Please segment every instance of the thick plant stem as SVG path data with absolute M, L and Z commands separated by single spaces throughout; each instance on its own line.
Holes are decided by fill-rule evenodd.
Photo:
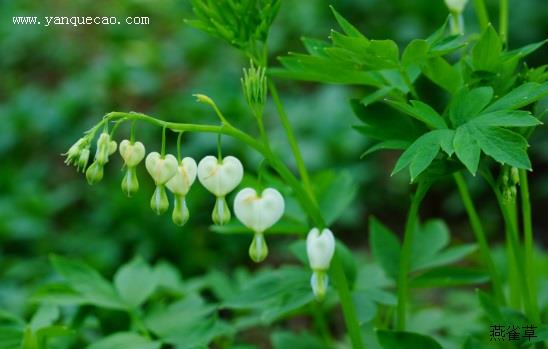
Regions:
M 406 313 L 409 294 L 408 285 L 408 275 L 410 270 L 413 241 L 416 228 L 420 205 L 424 197 L 430 186 L 430 183 L 423 182 L 419 182 L 418 186 L 414 195 L 413 196 L 410 208 L 407 217 L 402 248 L 400 254 L 400 263 L 397 286 L 398 287 L 397 294 L 398 299 L 397 308 L 397 322 L 396 326 L 398 330 L 405 330 L 406 326 Z
M 540 315 L 538 306 L 537 275 L 534 260 L 534 245 L 531 207 L 527 171 L 522 169 L 519 172 L 522 214 L 524 238 L 525 268 L 531 301 L 532 318 L 536 323 L 540 323 Z
M 311 198 L 315 201 L 315 197 L 312 188 L 309 176 L 305 164 L 290 123 L 287 115 L 279 97 L 277 90 L 274 83 L 269 79 L 269 90 L 271 94 L 279 115 L 279 117 L 286 133 L 289 143 L 291 149 L 296 162 L 297 168 L 305 189 Z
M 487 28 L 487 27 L 489 23 L 489 19 L 486 7 L 484 0 L 474 0 L 474 6 L 476 14 L 477 17 L 482 31 Z
M 471 227 L 476 238 L 483 261 L 487 268 L 491 278 L 495 298 L 500 305 L 504 305 L 505 303 L 501 279 L 496 269 L 481 221 L 470 195 L 468 188 L 463 176 L 459 171 L 453 175 L 457 186 L 464 206 L 468 215 Z
M 505 47 L 507 45 L 508 27 L 508 19 L 509 15 L 508 11 L 508 0 L 500 0 L 499 5 L 499 34 L 502 42 Z

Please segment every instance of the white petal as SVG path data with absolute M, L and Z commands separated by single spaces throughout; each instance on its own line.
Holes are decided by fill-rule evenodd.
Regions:
M 308 234 L 306 243 L 307 247 L 307 251 L 310 267 L 314 270 L 326 270 L 328 269 L 335 250 L 335 240 L 332 232 L 328 229 L 324 229 L 321 233 L 317 228 L 313 228 Z
M 178 166 L 176 158 L 172 155 L 168 154 L 162 159 L 159 153 L 155 152 L 150 152 L 147 157 L 145 163 L 147 170 L 157 185 L 163 185 L 176 174 Z
M 241 163 L 237 158 L 230 156 L 223 158 L 221 164 L 215 156 L 206 156 L 199 162 L 197 171 L 198 179 L 206 189 L 218 197 L 224 196 L 233 190 L 241 181 L 243 177 L 243 167 Z
M 276 223 L 282 216 L 284 211 L 285 205 L 283 197 L 276 189 L 270 188 L 265 189 L 259 197 L 253 188 L 246 188 L 237 193 L 234 203 L 234 211 L 237 218 L 247 227 L 257 233 L 261 233 Z
M 183 196 L 187 194 L 195 180 L 197 171 L 197 167 L 196 163 L 193 159 L 189 157 L 185 157 L 181 162 L 177 168 L 177 172 L 166 184 L 169 190 L 175 194 Z

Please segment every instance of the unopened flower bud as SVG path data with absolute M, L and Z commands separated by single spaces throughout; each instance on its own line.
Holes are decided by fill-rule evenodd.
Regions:
M 156 186 L 163 186 L 167 182 L 176 174 L 178 165 L 177 160 L 173 155 L 169 154 L 162 156 L 156 152 L 152 152 L 147 155 L 145 163 L 147 170 L 155 182 Z
M 510 176 L 512 183 L 513 184 L 515 185 L 519 184 L 520 180 L 519 171 L 516 167 L 512 167 L 510 170 Z
M 328 286 L 328 276 L 326 272 L 322 270 L 316 270 L 312 272 L 311 281 L 311 286 L 316 299 L 319 301 L 323 300 L 327 292 Z
M 249 255 L 252 260 L 257 263 L 261 262 L 267 257 L 268 253 L 268 248 L 266 242 L 262 233 L 255 233 L 251 244 L 249 248 Z
M 95 160 L 101 165 L 105 165 L 109 160 L 109 156 L 113 147 L 110 136 L 107 132 L 102 132 L 97 141 L 97 148 L 95 156 Z M 114 152 L 116 147 L 116 143 L 114 141 Z
M 76 142 L 71 146 L 67 152 L 63 154 L 66 158 L 65 160 L 65 164 L 70 165 L 77 165 L 79 170 L 80 164 L 80 160 L 82 157 L 82 151 L 87 150 L 89 157 L 88 140 L 86 137 L 82 137 Z M 86 162 L 87 165 L 87 159 Z
M 261 116 L 264 105 L 266 101 L 267 93 L 267 86 L 266 69 L 263 67 L 256 68 L 251 61 L 250 69 L 243 69 L 244 76 L 241 81 L 243 91 L 246 101 L 257 117 Z
M 121 185 L 122 191 L 129 197 L 130 197 L 137 192 L 139 188 L 139 184 L 138 179 L 136 173 L 136 168 L 134 167 L 128 167 L 125 175 L 122 180 Z
M 96 161 L 94 161 L 87 170 L 86 173 L 86 177 L 89 184 L 92 185 L 102 180 L 103 176 L 103 167 L 101 164 Z
M 152 210 L 158 215 L 160 215 L 166 212 L 169 207 L 169 203 L 166 192 L 165 187 L 166 186 L 160 185 L 155 187 L 156 188 L 151 198 L 150 203 Z
M 468 1 L 469 0 L 444 0 L 446 5 L 449 9 L 451 12 L 460 13 L 458 14 L 462 13 Z
M 83 172 L 88 163 L 90 152 L 89 148 L 85 148 L 81 150 L 78 160 L 77 166 L 77 170 L 78 172 L 81 168 Z
M 183 226 L 187 222 L 189 218 L 189 211 L 187 206 L 185 197 L 180 195 L 174 195 L 174 206 L 172 216 L 172 220 L 175 224 L 179 226 Z
M 231 214 L 226 202 L 225 197 L 218 197 L 217 196 L 215 205 L 212 214 L 212 221 L 217 225 L 223 225 L 229 222 L 231 217 Z
M 307 235 L 306 245 L 309 262 L 311 269 L 316 270 L 329 270 L 330 263 L 335 251 L 335 240 L 332 232 L 328 229 L 323 229 L 321 233 L 318 228 L 313 228 Z
M 142 142 L 136 142 L 132 143 L 128 140 L 124 140 L 120 143 L 119 150 L 120 154 L 123 159 L 126 166 L 129 167 L 134 167 L 138 165 L 144 158 L 145 154 L 145 148 Z

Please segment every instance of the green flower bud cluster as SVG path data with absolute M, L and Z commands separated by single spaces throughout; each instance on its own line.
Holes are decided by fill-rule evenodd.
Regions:
M 88 137 L 81 137 L 76 143 L 71 146 L 67 152 L 62 155 L 66 156 L 65 164 L 72 165 L 76 166 L 77 171 L 84 170 L 86 167 L 89 159 L 90 151 L 90 141 Z
M 109 156 L 115 152 L 117 148 L 117 143 L 113 140 L 111 140 L 111 136 L 106 132 L 102 132 L 97 141 L 97 147 L 94 161 L 86 171 L 86 177 L 89 184 L 92 185 L 102 180 L 103 176 L 103 168 L 105 164 L 109 162 Z
M 266 69 L 263 67 L 255 67 L 252 61 L 249 69 L 243 69 L 244 76 L 241 80 L 242 87 L 244 96 L 249 106 L 257 117 L 261 117 L 267 96 L 267 86 Z
M 501 188 L 503 199 L 507 202 L 513 202 L 517 195 L 517 185 L 519 185 L 519 170 L 515 167 L 504 166 L 502 171 L 501 180 Z

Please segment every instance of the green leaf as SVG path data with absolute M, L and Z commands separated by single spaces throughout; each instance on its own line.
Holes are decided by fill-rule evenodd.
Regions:
M 454 139 L 453 144 L 457 158 L 464 164 L 471 174 L 475 175 L 478 169 L 481 152 L 480 146 L 472 136 L 472 134 L 467 125 L 464 125 L 459 127 L 456 131 Z
M 507 94 L 503 96 L 485 109 L 485 112 L 490 112 L 509 109 L 518 109 L 535 102 L 548 95 L 548 82 L 540 84 L 541 83 L 529 82 L 531 83 L 526 83 L 514 89 Z
M 427 336 L 412 332 L 398 331 L 378 330 L 377 335 L 379 342 L 383 349 L 443 349 L 441 345 L 432 338 Z
M 10 327 L 0 327 L 0 348 L 7 349 L 21 349 L 21 343 L 23 339 L 23 330 L 18 328 Z
M 71 287 L 82 295 L 85 299 L 87 303 L 102 307 L 114 309 L 125 309 L 125 305 L 120 298 L 110 283 L 103 278 L 99 273 L 85 264 L 80 262 L 74 261 L 58 256 L 52 256 L 51 260 L 57 272 L 63 276 Z
M 506 52 L 502 55 L 504 59 L 508 60 L 517 58 L 520 59 L 527 56 L 540 48 L 545 44 L 548 42 L 548 39 L 535 43 L 529 44 L 520 48 L 509 51 Z
M 356 28 L 349 22 L 340 14 L 335 9 L 333 6 L 329 6 L 332 11 L 336 20 L 341 28 L 346 34 L 350 36 L 357 37 L 365 38 L 357 28 Z
M 138 256 L 128 263 L 122 266 L 116 273 L 114 277 L 114 284 L 119 295 L 130 307 L 136 308 L 146 301 L 150 295 L 154 292 L 157 283 L 154 272 L 150 267 L 142 258 Z
M 481 87 L 470 90 L 471 91 L 462 90 L 455 96 L 450 106 L 449 112 L 450 118 L 454 126 L 457 127 L 476 117 L 490 102 L 493 96 L 493 89 L 490 87 Z
M 501 110 L 482 114 L 471 121 L 477 125 L 491 126 L 504 127 L 528 127 L 540 125 L 543 123 L 526 111 Z
M 59 308 L 53 305 L 42 305 L 33 316 L 30 322 L 31 329 L 35 332 L 40 329 L 51 325 L 58 319 L 60 315 Z
M 307 332 L 303 332 L 295 333 L 289 332 L 283 331 L 285 332 L 274 332 L 271 337 L 272 344 L 275 349 L 312 349 L 310 348 L 319 349 L 329 349 L 330 347 L 322 340 L 314 336 Z
M 390 150 L 403 150 L 407 148 L 411 143 L 407 141 L 397 140 L 390 140 L 386 141 L 380 142 L 374 145 L 369 148 L 363 153 L 361 154 L 360 159 L 361 159 L 370 154 L 377 151 L 389 149 Z
M 434 57 L 429 59 L 421 65 L 421 69 L 424 75 L 430 79 L 433 82 L 453 94 L 457 92 L 462 85 L 462 77 L 455 67 L 451 66 L 446 60 L 441 57 Z
M 446 129 L 447 125 L 444 120 L 433 108 L 426 104 L 420 101 L 414 100 L 411 101 L 411 105 L 403 102 L 390 100 L 385 100 L 388 104 L 401 112 L 411 116 L 418 120 L 422 122 L 429 127 L 435 129 Z
M 411 287 L 420 288 L 445 287 L 462 286 L 479 284 L 487 282 L 489 280 L 489 276 L 486 272 L 471 268 L 451 267 L 441 267 L 429 270 L 411 279 L 410 284 Z
M 409 166 L 411 178 L 412 182 L 430 165 L 439 152 L 441 146 L 448 154 L 452 154 L 452 141 L 455 131 L 446 129 L 444 130 L 437 130 L 431 131 L 418 138 L 399 158 L 391 175 L 393 175 L 399 172 L 404 168 Z
M 352 175 L 348 172 L 325 171 L 313 177 L 312 180 L 313 189 L 316 194 L 319 207 L 328 226 L 332 224 L 342 215 L 356 196 L 358 187 Z
M 374 319 L 377 313 L 377 307 L 370 297 L 369 299 L 367 292 L 366 293 L 361 290 L 357 290 L 353 292 L 352 297 L 353 303 L 356 311 L 356 315 L 360 326 Z
M 45 303 L 49 304 L 62 306 L 71 305 L 78 305 L 87 303 L 88 299 L 80 293 L 76 291 L 71 287 L 65 284 L 49 284 L 39 288 L 32 294 L 31 299 L 32 302 Z
M 159 349 L 162 344 L 156 341 L 152 341 L 147 338 L 132 332 L 119 332 L 99 340 L 96 342 L 88 346 L 86 349 L 118 349 L 122 348 L 141 349 Z
M 385 98 L 387 96 L 393 91 L 395 90 L 394 87 L 390 86 L 385 86 L 366 96 L 360 100 L 360 103 L 365 107 L 366 107 L 380 100 Z
M 374 258 L 381 266 L 387 275 L 393 279 L 397 280 L 399 268 L 399 264 L 401 245 L 397 237 L 394 233 L 375 218 L 373 216 L 369 221 L 369 239 L 372 252 Z
M 449 229 L 443 220 L 439 219 L 432 219 L 416 227 L 416 232 L 412 247 L 412 261 L 411 259 L 412 270 L 416 270 L 419 269 L 444 248 L 449 244 L 449 235 L 450 237 Z
M 503 164 L 507 164 L 522 169 L 531 169 L 531 164 L 526 151 L 528 145 L 526 139 L 519 134 L 509 130 L 497 127 L 480 127 L 469 125 L 468 129 L 484 153 L 490 156 L 497 161 Z
M 413 64 L 418 64 L 427 58 L 427 55 L 430 48 L 430 44 L 425 40 L 417 39 L 413 39 L 404 50 L 402 56 L 402 65 L 407 66 Z
M 472 61 L 476 70 L 481 71 L 495 72 L 498 68 L 500 56 L 502 51 L 502 44 L 498 35 L 492 26 L 489 24 L 472 50 Z

